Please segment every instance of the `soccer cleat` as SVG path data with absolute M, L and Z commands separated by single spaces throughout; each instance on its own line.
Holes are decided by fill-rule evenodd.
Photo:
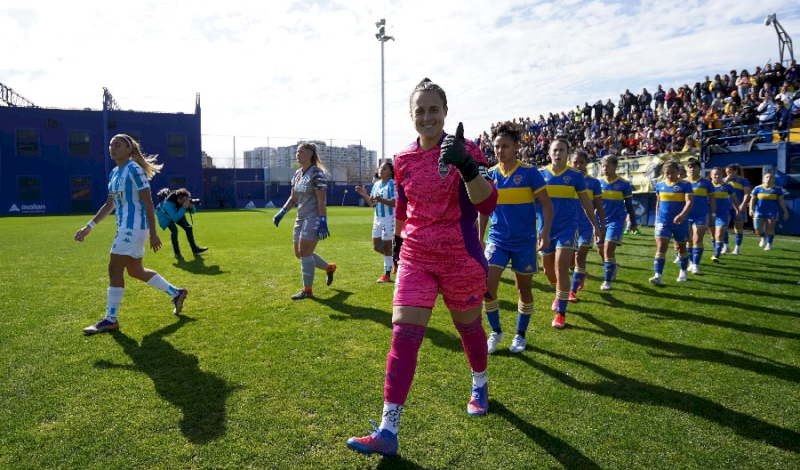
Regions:
M 578 301 L 578 299 L 575 292 L 574 291 L 570 291 L 568 301 L 570 302 L 577 303 Z
M 722 254 L 723 252 L 723 254 L 727 253 L 731 253 L 731 250 L 729 244 L 725 243 L 723 246 Z
M 333 283 L 334 278 L 334 274 L 337 268 L 338 267 L 334 264 L 329 264 L 326 269 L 327 278 L 326 283 L 326 285 L 329 286 Z
M 686 282 L 688 279 L 687 271 L 685 271 L 681 270 L 677 279 L 677 282 Z
M 488 382 L 481 387 L 473 386 L 470 400 L 467 405 L 467 411 L 470 416 L 485 416 L 488 412 Z
M 385 274 L 384 274 L 375 282 L 380 283 L 386 283 L 391 281 L 390 276 Z
M 630 233 L 628 229 L 625 229 L 623 232 L 624 235 L 628 235 Z
M 759 245 L 759 247 L 764 247 L 766 243 L 765 238 L 762 237 L 760 240 Z
M 498 344 L 504 337 L 504 332 L 499 332 L 492 331 L 489 336 L 487 340 L 487 350 L 488 354 L 492 354 L 496 351 Z
M 193 254 L 197 254 L 202 253 L 208 250 L 210 248 L 206 247 L 193 247 L 192 250 Z
M 661 275 L 657 274 L 656 275 L 650 278 L 649 281 L 651 284 L 658 285 L 663 285 L 663 283 Z
M 696 264 L 692 263 L 691 263 L 688 268 L 687 271 L 694 274 L 699 274 L 699 268 Z
M 308 298 L 313 298 L 313 294 L 311 290 L 312 289 L 304 289 L 299 292 L 295 294 L 290 297 L 292 300 L 300 300 Z
M 188 290 L 184 288 L 179 288 L 175 296 L 173 296 L 172 301 L 175 307 L 173 311 L 173 315 L 178 315 L 182 311 L 183 305 L 185 300 L 188 295 Z
M 352 437 L 347 440 L 347 447 L 354 451 L 367 455 L 377 453 L 385 457 L 392 457 L 397 454 L 398 444 L 397 435 L 386 429 L 379 429 L 378 425 L 371 419 L 370 424 L 375 428 L 370 435 L 358 438 Z
M 631 233 L 634 235 L 640 235 L 641 233 L 640 229 L 638 228 Z
M 719 259 L 716 255 L 712 255 L 711 260 L 714 263 L 719 263 L 720 260 Z
M 673 264 L 677 264 L 680 263 L 681 259 L 679 255 L 676 255 L 676 257 L 674 261 L 673 260 Z
M 184 258 L 180 253 L 176 253 L 174 256 L 176 260 L 181 261 L 185 260 L 184 259 Z
M 600 289 L 605 291 L 610 290 L 612 290 L 612 285 L 610 281 L 604 281 L 601 285 Z
M 565 326 L 565 317 L 562 313 L 557 313 L 551 323 L 552 328 L 563 329 Z
M 558 309 L 558 300 L 559 299 L 555 298 L 551 306 L 551 311 L 557 311 Z
M 510 348 L 509 346 L 509 351 L 513 353 L 519 353 L 524 352 L 527 344 L 526 338 L 517 334 L 513 339 Z
M 107 331 L 120 329 L 118 322 L 112 322 L 104 318 L 100 320 L 95 324 L 91 326 L 82 329 L 84 335 L 88 336 Z
M 729 253 L 732 255 L 740 255 L 740 248 L 739 246 L 735 246 L 735 248 Z

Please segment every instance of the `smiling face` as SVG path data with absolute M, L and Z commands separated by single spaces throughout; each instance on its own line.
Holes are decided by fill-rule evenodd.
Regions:
M 445 118 L 447 114 L 447 109 L 437 91 L 419 91 L 412 96 L 411 103 L 411 116 L 423 147 L 427 149 L 433 147 L 438 143 L 442 136 Z
M 494 149 L 497 160 L 504 164 L 513 163 L 516 159 L 517 153 L 519 149 L 519 144 L 516 142 L 509 136 L 505 134 L 500 134 L 494 140 Z
M 125 140 L 123 137 L 116 136 L 109 142 L 109 149 L 110 155 L 112 160 L 118 163 L 121 162 L 125 162 L 130 159 L 133 150 L 132 149 Z

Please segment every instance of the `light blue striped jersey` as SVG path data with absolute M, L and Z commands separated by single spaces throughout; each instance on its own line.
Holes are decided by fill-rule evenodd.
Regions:
M 149 228 L 144 204 L 139 194 L 140 190 L 151 188 L 148 179 L 143 169 L 133 160 L 129 160 L 123 167 L 115 167 L 110 174 L 108 187 L 109 195 L 114 203 L 116 215 L 116 223 L 118 228 L 144 230 Z
M 390 179 L 384 184 L 379 180 L 374 183 L 370 193 L 370 197 L 379 197 L 390 200 L 394 200 L 396 196 L 394 179 Z M 375 202 L 375 217 L 379 218 L 394 217 L 394 207 L 388 206 L 379 202 Z

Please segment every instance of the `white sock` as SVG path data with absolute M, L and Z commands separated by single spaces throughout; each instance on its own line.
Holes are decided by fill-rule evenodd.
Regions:
M 113 323 L 117 321 L 117 317 L 124 291 L 124 287 L 109 287 L 107 291 L 107 306 L 105 319 Z
M 387 271 L 391 271 L 393 264 L 393 260 L 392 256 L 383 256 L 384 260 L 384 270 Z
M 159 274 L 155 274 L 151 279 L 147 281 L 148 285 L 164 292 L 173 297 L 177 294 L 177 288 L 169 283 L 163 278 Z
M 473 379 L 473 385 L 477 387 L 481 387 L 485 385 L 488 381 L 486 372 L 485 370 L 481 372 L 477 372 L 473 371 L 472 373 Z
M 384 403 L 382 419 L 378 429 L 386 429 L 390 431 L 394 434 L 398 434 L 401 414 L 405 406 L 392 403 Z

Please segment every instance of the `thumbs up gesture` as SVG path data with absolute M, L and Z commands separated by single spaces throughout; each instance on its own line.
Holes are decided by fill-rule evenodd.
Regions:
M 478 166 L 474 158 L 467 153 L 465 146 L 463 123 L 459 122 L 455 136 L 451 135 L 446 136 L 441 146 L 439 164 L 452 164 L 458 169 L 464 182 L 469 182 L 479 175 Z

